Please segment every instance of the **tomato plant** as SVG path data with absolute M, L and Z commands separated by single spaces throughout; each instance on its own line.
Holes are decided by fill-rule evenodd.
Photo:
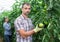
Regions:
M 23 0 L 20 2 L 19 2 L 16 0 L 16 4 L 15 2 L 14 5 L 11 7 L 13 7 L 13 11 L 9 12 L 7 12 L 11 14 L 7 15 L 9 17 L 12 27 L 12 33 L 13 31 L 12 35 L 13 33 L 12 38 L 12 42 L 15 42 L 16 38 L 15 40 L 15 35 L 14 24 L 14 20 L 21 14 L 21 10 L 19 6 L 24 2 L 29 2 L 31 5 L 31 11 L 29 15 L 29 16 L 32 20 L 34 25 L 35 26 L 40 23 L 45 22 L 45 24 L 47 20 L 48 26 L 38 33 L 34 34 L 33 37 L 33 42 L 60 42 L 60 0 Z M 3 29 L 2 25 L 3 21 L 2 23 L 3 17 L 6 15 L 1 15 L 0 18 L 0 29 L 1 27 L 0 31 L 1 35 L 3 35 L 3 33 L 1 31 L 3 31 L 2 27 Z M 18 4 L 17 5 L 17 3 L 18 3 Z M 6 14 L 6 13 L 5 12 L 5 14 Z M 1 18 L 1 16 L 2 16 L 2 17 Z

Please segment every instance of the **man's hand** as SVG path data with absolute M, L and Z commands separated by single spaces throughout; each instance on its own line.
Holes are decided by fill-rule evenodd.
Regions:
M 37 24 L 36 27 L 34 30 L 34 32 L 38 32 L 42 30 L 44 28 L 39 28 Z

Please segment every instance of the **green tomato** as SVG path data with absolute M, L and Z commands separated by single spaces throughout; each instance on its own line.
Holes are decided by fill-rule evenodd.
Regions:
M 48 6 L 44 6 L 45 10 L 47 7 Z
M 45 22 L 43 23 L 47 25 L 49 23 L 47 21 L 43 21 Z
M 47 5 L 45 3 L 44 9 L 47 9 Z
M 43 28 L 44 26 L 44 24 L 43 23 L 39 23 L 38 26 L 39 28 Z
M 45 12 L 47 11 L 43 9 L 42 11 Z
M 42 5 L 43 2 L 42 1 L 38 2 Z
M 49 22 L 45 21 L 42 23 L 44 24 L 44 28 L 47 28 L 48 24 L 48 23 Z
M 47 24 L 49 23 L 45 21 L 44 20 L 44 24 L 48 25 Z

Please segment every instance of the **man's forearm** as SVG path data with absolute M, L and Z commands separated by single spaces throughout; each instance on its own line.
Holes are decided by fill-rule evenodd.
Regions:
M 25 32 L 27 31 L 23 31 L 19 34 L 24 38 L 25 38 L 29 36 L 34 34 L 35 33 L 34 30 L 30 30 L 30 31 Z
M 26 32 L 26 36 L 29 36 L 35 33 L 32 29 L 31 31 L 28 31 Z

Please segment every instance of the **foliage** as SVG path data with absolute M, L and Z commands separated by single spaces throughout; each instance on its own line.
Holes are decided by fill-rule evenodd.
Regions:
M 14 21 L 21 13 L 20 5 L 24 2 L 28 2 L 31 3 L 31 11 L 29 15 L 29 16 L 32 20 L 35 27 L 38 23 L 46 21 L 48 22 L 48 27 L 43 29 L 43 30 L 33 35 L 33 42 L 60 42 L 60 25 L 59 27 L 60 23 L 59 20 L 60 22 L 60 11 L 59 13 L 60 9 L 60 0 L 22 0 L 21 2 L 16 0 L 16 4 L 15 2 L 14 5 L 11 7 L 13 7 L 13 11 L 8 13 L 11 13 L 7 16 L 11 19 L 10 20 L 12 27 L 12 33 L 13 31 L 12 35 L 13 33 L 12 38 L 12 42 L 15 42 L 16 38 L 15 40 L 15 34 L 14 25 Z M 2 27 L 2 23 L 1 25 L 2 21 L 2 17 L 0 23 L 1 24 L 0 28 L 3 28 Z M 6 14 L 6 13 L 5 12 L 5 14 Z M 3 16 L 4 16 L 4 15 L 3 14 Z M 0 17 L 1 17 L 1 16 L 0 15 Z M 1 30 L 2 29 L 0 29 L 0 30 Z M 0 33 L 1 33 L 1 32 L 0 31 Z

